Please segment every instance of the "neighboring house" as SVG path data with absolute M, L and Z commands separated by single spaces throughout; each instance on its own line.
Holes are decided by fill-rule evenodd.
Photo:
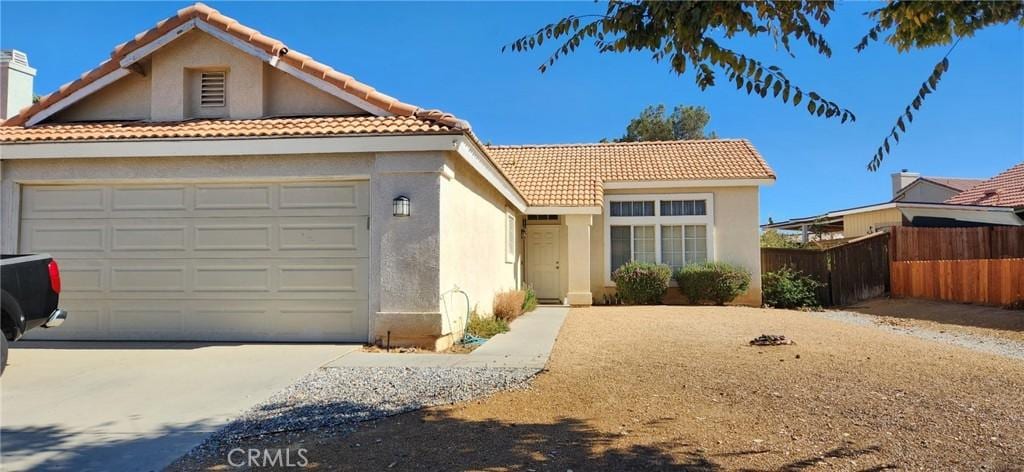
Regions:
M 746 266 L 754 279 L 739 302 L 759 306 L 758 188 L 775 181 L 774 173 L 747 140 L 549 146 L 489 147 L 481 144 L 466 122 L 439 111 L 424 110 L 383 94 L 201 4 L 196 3 L 116 48 L 108 60 L 0 125 L 2 252 L 49 252 L 60 262 L 64 279 L 62 301 L 72 313 L 67 323 L 47 338 L 84 339 L 373 342 L 443 348 L 461 336 L 468 308 L 489 314 L 495 292 L 532 284 L 543 298 L 587 306 L 610 290 L 609 271 L 630 258 L 678 265 L 710 259 Z
M 910 173 L 905 169 L 898 173 L 892 174 L 893 188 L 892 202 L 937 203 L 942 203 L 950 198 L 983 182 L 984 179 L 938 177 L 921 176 L 916 173 Z
M 840 237 L 846 239 L 857 237 L 898 226 L 935 227 L 1006 226 L 1024 226 L 1024 185 L 1020 184 L 1024 168 L 1020 165 L 990 180 L 964 178 L 924 177 L 906 170 L 892 174 L 892 198 L 889 202 L 833 211 L 820 215 L 798 218 L 762 225 L 763 229 L 799 231 L 803 242 L 810 240 L 812 233 L 826 233 L 831 240 Z M 986 191 L 994 192 L 988 197 L 977 198 Z M 990 183 L 1005 175 L 997 184 Z M 1004 196 L 1000 198 L 991 198 L 996 194 Z

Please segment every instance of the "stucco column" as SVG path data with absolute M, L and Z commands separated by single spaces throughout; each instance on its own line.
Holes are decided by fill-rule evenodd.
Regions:
M 568 256 L 566 261 L 568 269 L 568 283 L 567 304 L 574 306 L 591 306 L 593 298 L 591 292 L 590 277 L 591 243 L 590 232 L 593 219 L 591 215 L 566 215 L 566 221 L 568 237 Z

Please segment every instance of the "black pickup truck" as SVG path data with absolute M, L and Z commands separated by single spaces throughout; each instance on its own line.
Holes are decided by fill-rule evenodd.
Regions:
M 0 351 L 0 374 L 7 365 L 8 341 L 15 341 L 23 336 L 25 332 L 37 327 L 52 328 L 60 325 L 66 320 L 68 313 L 58 307 L 61 284 L 58 264 L 47 254 L 34 255 L 0 255 L 0 285 L 2 312 L 2 333 Z

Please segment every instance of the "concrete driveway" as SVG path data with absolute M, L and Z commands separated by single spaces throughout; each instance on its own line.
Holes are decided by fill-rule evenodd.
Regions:
M 27 341 L 12 344 L 8 366 L 0 382 L 2 397 L 0 460 L 3 470 L 24 470 L 34 468 L 76 470 L 160 470 L 237 415 L 316 368 L 360 347 L 353 345 L 212 344 L 192 343 L 116 343 Z

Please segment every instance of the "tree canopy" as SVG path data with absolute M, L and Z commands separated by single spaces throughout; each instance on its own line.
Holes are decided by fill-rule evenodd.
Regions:
M 700 106 L 693 106 L 677 105 L 670 115 L 666 115 L 666 107 L 661 104 L 646 107 L 639 115 L 630 121 L 623 136 L 615 141 L 620 142 L 675 140 L 707 139 L 717 137 L 714 132 L 705 135 L 705 129 L 711 117 L 705 108 Z
M 718 2 L 695 1 L 664 2 L 653 0 L 610 0 L 604 15 L 569 15 L 507 45 L 502 50 L 525 51 L 541 48 L 545 42 L 557 41 L 552 54 L 538 69 L 543 72 L 590 40 L 600 53 L 648 52 L 655 62 L 667 61 L 676 74 L 692 73 L 696 83 L 702 90 L 725 81 L 746 93 L 798 106 L 804 104 L 809 114 L 827 119 L 838 119 L 843 123 L 855 121 L 857 117 L 850 109 L 796 84 L 778 67 L 730 48 L 727 42 L 739 35 L 772 41 L 777 48 L 794 57 L 793 43 L 804 42 L 817 54 L 830 58 L 833 51 L 821 31 L 828 25 L 835 8 L 834 1 L 791 1 L 781 0 Z M 856 47 L 859 52 L 886 33 L 885 41 L 900 52 L 956 43 L 987 27 L 1015 22 L 1024 28 L 1024 1 L 1006 1 L 923 2 L 903 0 L 892 0 L 882 7 L 864 13 L 875 23 Z M 913 112 L 920 109 L 927 95 L 933 92 L 949 64 L 948 51 L 931 72 L 914 99 L 905 108 L 869 163 L 868 170 L 876 170 L 913 118 Z

